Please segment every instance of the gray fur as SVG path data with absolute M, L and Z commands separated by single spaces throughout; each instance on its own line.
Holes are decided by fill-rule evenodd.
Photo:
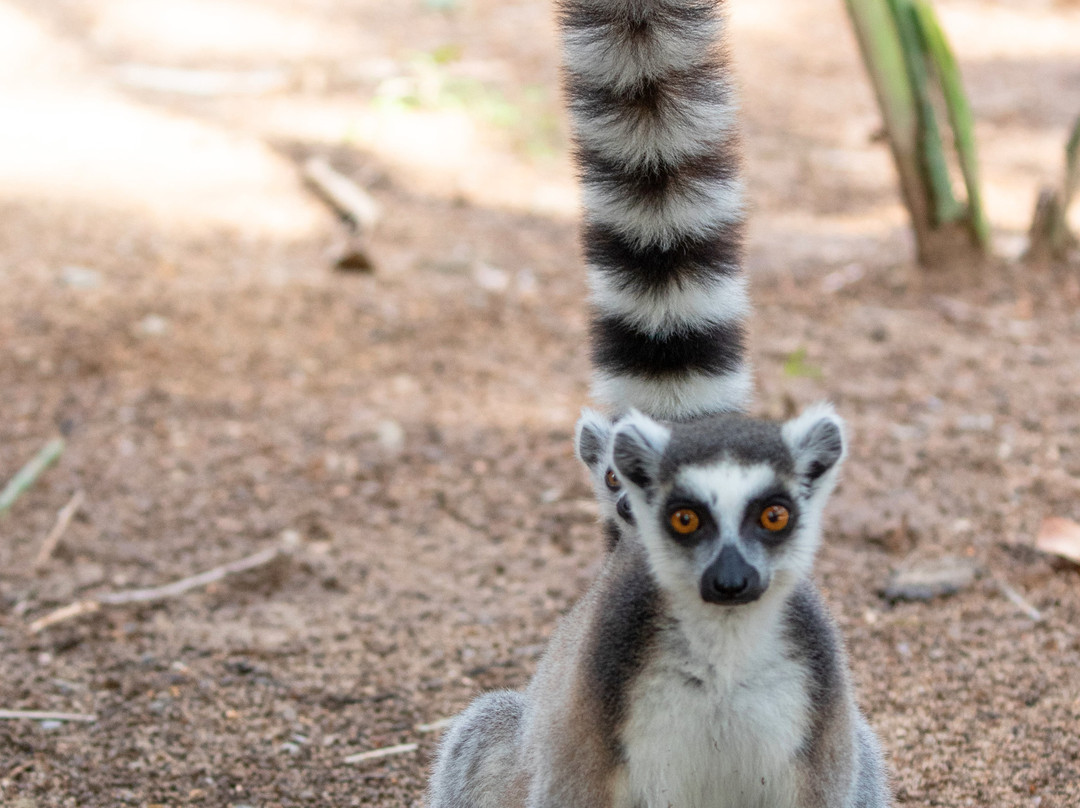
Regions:
M 608 468 L 607 462 L 612 424 L 610 420 L 603 415 L 592 410 L 584 409 L 575 429 L 575 450 L 579 459 L 587 468 L 595 481 L 603 482 L 603 477 Z
M 441 742 L 440 757 L 430 778 L 428 805 L 446 808 L 497 808 L 522 803 L 524 782 L 510 773 L 521 770 L 519 744 L 522 718 L 527 703 L 522 693 L 511 691 L 497 691 L 481 696 L 456 718 Z
M 891 803 L 879 744 L 855 703 L 841 639 L 809 577 L 822 511 L 843 456 L 843 425 L 828 407 L 819 407 L 783 425 L 726 416 L 682 425 L 661 424 L 637 413 L 591 435 L 607 435 L 611 460 L 631 499 L 637 524 L 624 530 L 590 589 L 560 624 L 526 693 L 482 696 L 457 721 L 440 748 L 429 792 L 429 808 L 733 808 L 885 808 Z M 769 580 L 761 597 L 742 605 L 715 605 L 698 595 L 697 571 L 714 561 L 720 547 L 735 548 Z M 732 516 L 758 507 L 760 491 L 789 503 L 794 525 L 780 542 L 757 534 L 751 521 Z M 691 541 L 664 532 L 664 517 L 674 492 L 700 510 L 703 535 Z

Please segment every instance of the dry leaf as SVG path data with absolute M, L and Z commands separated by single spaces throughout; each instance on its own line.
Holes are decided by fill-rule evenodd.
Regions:
M 1080 564 L 1080 525 L 1068 519 L 1057 517 L 1047 517 L 1042 521 L 1035 543 L 1036 548 L 1046 553 L 1055 555 L 1068 560 L 1073 563 Z

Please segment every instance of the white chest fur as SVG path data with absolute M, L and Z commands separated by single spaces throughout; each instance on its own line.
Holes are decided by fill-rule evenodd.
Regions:
M 744 631 L 731 632 L 721 629 L 709 632 L 707 651 L 702 653 L 701 635 L 686 642 L 679 636 L 679 651 L 659 654 L 636 681 L 630 701 L 632 706 L 622 738 L 627 761 L 616 780 L 616 808 L 796 808 L 797 753 L 808 728 L 809 714 L 806 672 L 786 656 L 782 640 L 772 631 L 751 641 Z

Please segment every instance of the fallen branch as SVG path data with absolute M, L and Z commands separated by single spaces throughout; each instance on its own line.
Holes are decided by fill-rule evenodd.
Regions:
M 55 551 L 60 539 L 85 500 L 84 492 L 80 489 L 76 492 L 65 506 L 59 511 L 54 525 L 44 540 L 34 561 L 34 569 L 38 570 L 45 566 Z
M 266 565 L 284 554 L 280 548 L 274 547 L 207 571 L 160 586 L 102 594 L 95 597 L 67 605 L 48 614 L 30 624 L 29 631 L 35 634 L 50 626 L 78 616 L 95 612 L 103 606 L 153 602 L 177 597 L 193 589 L 207 586 L 230 576 Z
M 327 160 L 321 157 L 311 157 L 304 164 L 302 169 L 303 177 L 316 193 L 347 221 L 353 229 L 359 232 L 367 232 L 374 228 L 380 216 L 378 204 L 368 193 L 350 179 L 330 166 Z
M 32 486 L 38 478 L 64 452 L 65 444 L 63 438 L 55 438 L 48 443 L 25 465 L 15 475 L 0 493 L 0 515 L 8 510 L 21 495 Z
M 408 743 L 369 751 L 352 755 L 343 759 L 343 763 L 349 764 L 353 764 L 395 755 L 406 754 L 418 750 L 418 743 Z
M 103 594 L 96 599 L 101 603 L 110 605 L 157 601 L 176 597 L 192 589 L 206 586 L 228 576 L 260 567 L 276 559 L 281 553 L 280 548 L 272 547 L 247 557 L 195 575 L 161 586 Z
M 311 157 L 303 164 L 302 174 L 305 181 L 346 223 L 350 232 L 344 244 L 335 248 L 335 265 L 338 270 L 369 272 L 374 269 L 374 264 L 366 245 L 366 236 L 377 224 L 380 214 L 378 205 L 368 193 L 350 179 L 336 170 L 323 157 Z
M 0 709 L 0 720 L 48 720 L 68 722 L 77 722 L 92 723 L 97 721 L 97 716 L 92 714 L 71 713 L 27 710 L 10 710 Z

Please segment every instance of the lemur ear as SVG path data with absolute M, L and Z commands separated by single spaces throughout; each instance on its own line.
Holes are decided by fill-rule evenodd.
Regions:
M 642 489 L 649 489 L 658 479 L 661 459 L 670 438 L 670 429 L 637 411 L 633 410 L 615 425 L 612 450 L 612 462 L 616 472 L 620 478 Z
M 812 490 L 829 471 L 838 468 L 846 452 L 843 422 L 829 403 L 821 402 L 810 407 L 797 417 L 785 423 L 782 429 L 783 437 L 795 461 L 796 472 Z
M 575 433 L 575 449 L 578 459 L 595 474 L 601 465 L 606 465 L 612 429 L 612 423 L 607 417 L 595 411 L 585 407 L 577 423 Z

